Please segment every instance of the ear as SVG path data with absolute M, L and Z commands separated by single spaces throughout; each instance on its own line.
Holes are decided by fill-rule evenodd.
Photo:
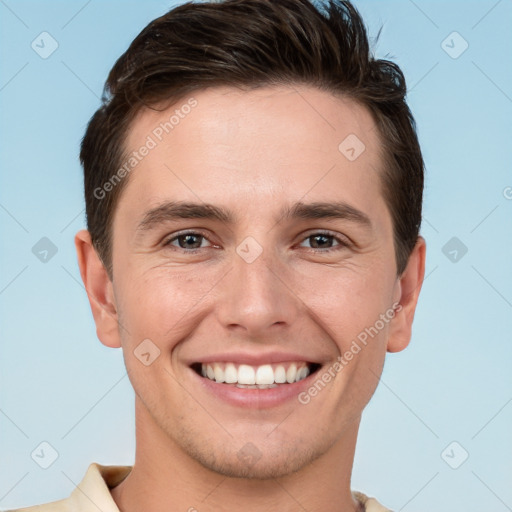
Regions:
M 113 290 L 113 285 L 103 264 L 92 244 L 90 233 L 86 230 L 81 230 L 75 236 L 75 244 L 81 276 L 87 293 L 96 326 L 97 335 L 101 342 L 106 346 L 114 348 L 121 347 L 118 325 L 118 319 L 117 312 Z
M 424 239 L 420 235 L 410 255 L 406 268 L 397 281 L 395 292 L 395 299 L 400 305 L 395 309 L 396 313 L 390 324 L 390 331 L 387 346 L 387 352 L 399 352 L 407 347 L 411 339 L 413 318 L 424 277 L 426 252 L 426 244 Z

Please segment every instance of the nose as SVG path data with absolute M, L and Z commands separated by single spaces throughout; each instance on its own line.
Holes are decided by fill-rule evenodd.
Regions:
M 217 317 L 222 326 L 231 330 L 239 332 L 251 337 L 260 337 L 277 328 L 285 328 L 293 324 L 300 313 L 302 301 L 294 294 L 283 270 L 283 263 L 264 253 L 255 260 L 249 263 L 235 253 L 233 260 L 233 267 L 229 274 L 229 278 L 222 283 L 216 307 Z

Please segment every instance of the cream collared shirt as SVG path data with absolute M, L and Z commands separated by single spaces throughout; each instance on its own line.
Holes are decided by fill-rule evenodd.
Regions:
M 108 466 L 91 463 L 83 479 L 68 498 L 61 500 L 41 505 L 13 510 L 5 512 L 99 512 L 120 512 L 110 493 L 110 489 L 119 484 L 130 472 L 133 466 Z M 359 492 L 354 491 L 353 495 L 361 504 L 364 512 L 392 512 L 384 507 L 374 498 L 370 498 Z

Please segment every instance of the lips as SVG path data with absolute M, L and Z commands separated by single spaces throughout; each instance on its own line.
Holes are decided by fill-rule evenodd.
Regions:
M 213 400 L 217 403 L 223 402 L 238 408 L 263 409 L 276 407 L 297 399 L 298 394 L 308 387 L 318 371 L 329 359 L 322 355 L 323 362 L 318 361 L 311 355 L 269 350 L 265 351 L 237 352 L 230 351 L 204 356 L 200 359 L 184 361 L 191 371 L 199 385 L 198 389 L 202 390 Z

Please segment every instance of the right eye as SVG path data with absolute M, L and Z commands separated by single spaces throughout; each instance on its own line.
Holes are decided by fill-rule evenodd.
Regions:
M 212 245 L 202 245 L 205 241 L 209 243 L 206 237 L 200 233 L 192 232 L 187 232 L 176 235 L 164 242 L 164 246 L 172 246 L 187 251 L 192 251 L 211 246 Z

